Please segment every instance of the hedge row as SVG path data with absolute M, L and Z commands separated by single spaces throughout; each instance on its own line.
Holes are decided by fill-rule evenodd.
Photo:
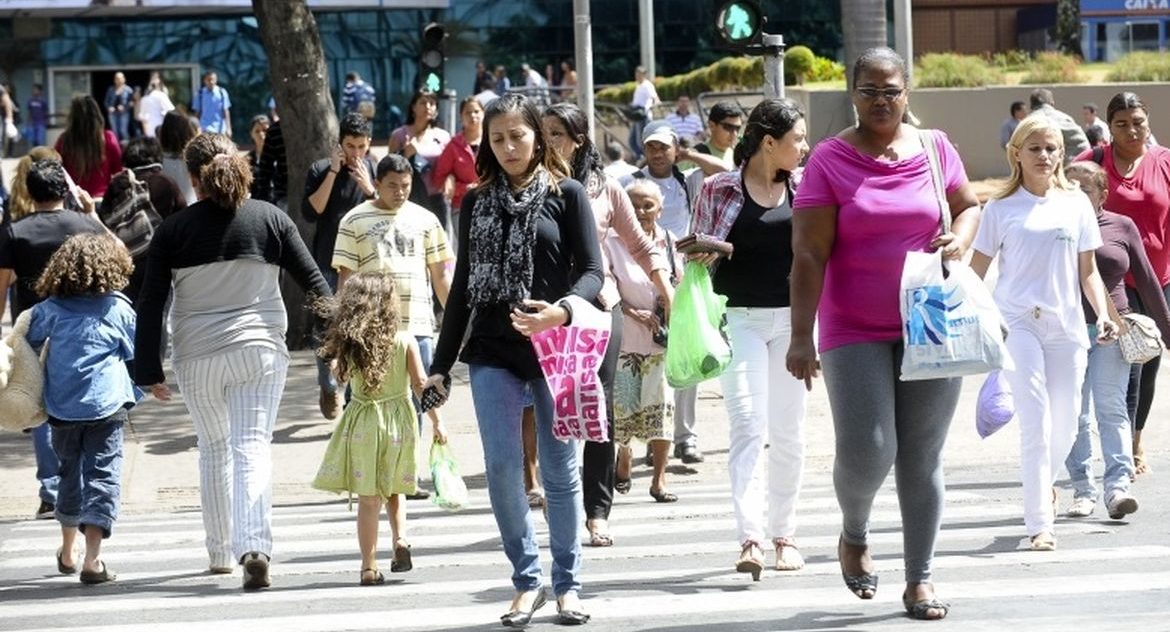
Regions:
M 710 65 L 693 70 L 684 74 L 667 77 L 658 77 L 653 80 L 660 99 L 671 101 L 684 94 L 694 96 L 706 92 L 758 87 L 764 84 L 763 58 L 740 56 L 724 58 Z M 844 78 L 844 67 L 836 62 L 813 55 L 811 62 L 799 49 L 811 52 L 805 47 L 799 46 L 792 49 L 788 53 L 795 51 L 800 60 L 796 64 L 802 70 L 803 80 L 809 82 L 840 80 Z M 607 87 L 597 93 L 596 100 L 628 104 L 631 100 L 636 86 L 633 81 Z M 786 55 L 786 84 L 798 83 L 799 76 L 787 68 L 790 57 Z
M 1120 82 L 1137 82 L 1170 81 L 1170 55 L 1158 52 L 1134 52 L 1123 57 L 1114 65 L 1114 69 L 1107 77 L 1107 81 Z

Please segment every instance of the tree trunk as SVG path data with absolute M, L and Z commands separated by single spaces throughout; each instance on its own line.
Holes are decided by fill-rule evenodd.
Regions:
M 844 61 L 848 86 L 851 91 L 853 85 L 852 68 L 859 55 L 869 48 L 888 45 L 887 31 L 886 0 L 840 0 L 844 49 Z
M 268 60 L 272 92 L 279 108 L 280 122 L 287 152 L 288 174 L 288 212 L 297 225 L 306 244 L 311 246 L 317 225 L 303 221 L 300 209 L 304 201 L 305 180 L 309 168 L 315 160 L 328 156 L 337 139 L 338 125 L 331 96 L 324 54 L 315 20 L 304 0 L 251 0 Z M 288 341 L 290 348 L 302 348 L 311 329 L 311 317 L 304 305 L 304 291 L 285 274 L 281 285 L 289 318 Z

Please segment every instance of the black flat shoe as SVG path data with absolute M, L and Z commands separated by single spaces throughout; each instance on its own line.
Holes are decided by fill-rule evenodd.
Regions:
M 57 568 L 59 573 L 67 575 L 77 574 L 78 570 L 76 565 L 72 566 L 66 566 L 62 561 L 63 549 L 59 549 L 56 554 Z
M 859 598 L 865 600 L 869 600 L 874 598 L 878 585 L 878 576 L 874 573 L 863 573 L 859 575 L 850 575 L 846 573 L 842 552 L 846 544 L 841 536 L 838 543 L 838 555 L 841 568 L 842 577 L 848 589 L 852 592 Z
M 912 601 L 907 593 L 903 593 L 903 605 L 908 615 L 913 618 L 919 620 L 940 620 L 945 618 L 949 612 L 949 604 L 941 601 L 935 597 L 916 601 Z
M 541 588 L 532 603 L 528 611 L 512 610 L 500 617 L 501 623 L 504 627 L 514 627 L 518 628 L 527 626 L 530 622 L 535 612 L 548 603 L 544 592 Z
M 557 609 L 557 623 L 563 625 L 582 625 L 590 621 L 591 615 L 580 611 L 564 609 L 558 604 Z
M 626 494 L 632 489 L 632 482 L 630 478 L 620 479 L 622 478 L 616 478 L 614 486 L 615 491 L 621 494 Z
M 87 571 L 83 569 L 79 575 L 81 583 L 88 585 L 96 585 L 116 580 L 116 574 L 110 571 L 106 566 L 104 562 L 99 560 L 101 567 L 101 571 Z

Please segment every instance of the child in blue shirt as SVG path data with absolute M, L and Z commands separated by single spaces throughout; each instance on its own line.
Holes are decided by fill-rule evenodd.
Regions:
M 127 365 L 132 360 L 136 316 L 130 301 L 116 290 L 125 286 L 133 267 L 130 256 L 120 241 L 108 234 L 81 234 L 71 237 L 54 253 L 37 283 L 36 291 L 47 299 L 32 308 L 26 340 L 38 351 L 47 343 L 48 351 L 44 363 L 44 406 L 53 430 L 53 447 L 60 461 L 60 480 L 55 515 L 62 527 L 62 545 L 57 554 L 58 571 L 68 575 L 79 571 L 75 542 L 78 530 L 85 534 L 85 555 L 79 573 L 82 584 L 100 584 L 116 578 L 100 558 L 102 540 L 109 537 L 119 509 L 121 467 L 123 455 L 123 425 L 140 394 L 133 385 Z

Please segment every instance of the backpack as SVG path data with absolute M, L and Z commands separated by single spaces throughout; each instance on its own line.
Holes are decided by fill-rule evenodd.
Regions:
M 133 258 L 138 258 L 147 252 L 155 231 L 162 219 L 155 209 L 150 199 L 150 191 L 145 181 L 138 179 L 132 169 L 126 169 L 114 178 L 123 177 L 128 179 L 128 186 L 114 199 L 104 199 L 98 211 L 99 218 L 125 245 Z

